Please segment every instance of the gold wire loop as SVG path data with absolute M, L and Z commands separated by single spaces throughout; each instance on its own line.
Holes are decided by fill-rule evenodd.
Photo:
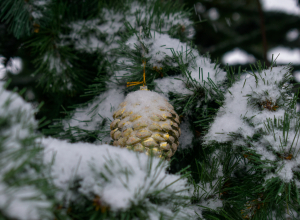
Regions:
M 127 87 L 133 86 L 141 84 L 143 84 L 143 89 L 141 86 L 141 90 L 147 90 L 146 83 L 145 74 L 146 76 L 145 72 L 146 62 L 145 60 L 141 61 L 143 62 L 143 81 L 141 82 L 127 82 Z M 143 50 L 142 58 L 143 56 L 144 58 L 145 49 L 141 41 L 141 39 L 143 27 L 141 25 L 140 30 L 140 34 L 139 38 L 141 46 Z
M 146 84 L 145 74 L 146 75 L 145 73 L 146 61 L 143 61 L 144 66 L 143 71 L 143 81 L 141 82 L 127 82 L 127 85 L 126 86 L 128 87 L 137 85 L 142 84 L 143 84 L 143 88 Z

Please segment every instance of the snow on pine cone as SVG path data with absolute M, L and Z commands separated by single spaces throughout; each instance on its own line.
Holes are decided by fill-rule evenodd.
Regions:
M 113 145 L 116 146 L 126 147 L 135 151 L 144 152 L 149 155 L 150 154 L 164 158 L 168 160 L 175 152 L 179 143 L 178 140 L 181 132 L 179 126 L 179 117 L 174 110 L 173 106 L 164 98 L 160 95 L 158 93 L 146 90 L 140 90 L 128 94 L 124 101 L 119 106 L 113 115 L 114 121 L 110 124 L 111 136 L 114 140 Z

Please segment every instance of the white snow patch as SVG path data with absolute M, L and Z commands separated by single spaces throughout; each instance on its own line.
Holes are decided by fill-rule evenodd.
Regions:
M 6 69 L 4 65 L 3 64 L 5 60 L 5 58 L 0 55 L 0 80 L 4 78 L 6 75 Z
M 216 196 L 217 193 L 216 192 L 215 188 L 218 180 L 216 179 L 211 182 L 212 183 L 206 182 L 201 182 L 198 184 L 198 188 L 199 187 L 197 191 L 198 195 L 202 197 L 201 201 L 196 205 L 201 205 L 199 206 L 198 206 L 197 211 L 203 212 L 201 211 L 209 209 L 217 210 L 223 207 L 223 201 Z M 201 206 L 203 206 L 204 207 L 199 207 Z
M 49 212 L 52 205 L 50 201 L 46 201 L 45 197 L 40 190 L 33 186 L 26 185 L 25 187 L 21 180 L 16 184 L 7 185 L 7 182 L 12 183 L 21 179 L 24 178 L 29 182 L 37 177 L 37 173 L 27 165 L 28 167 L 21 172 L 19 170 L 23 168 L 23 164 L 29 164 L 38 157 L 34 157 L 33 150 L 39 151 L 30 140 L 35 137 L 34 131 L 37 127 L 38 123 L 35 121 L 34 114 L 37 111 L 32 108 L 31 104 L 25 102 L 17 93 L 6 91 L 3 87 L 4 83 L 0 81 L 0 117 L 5 123 L 5 127 L 0 130 L 0 137 L 1 141 L 0 154 L 0 212 L 13 219 L 18 219 L 23 220 L 34 219 L 32 220 L 42 219 L 43 215 L 49 215 L 49 220 L 53 217 Z M 12 175 L 13 181 L 11 182 L 10 181 L 9 175 Z M 26 146 L 26 152 L 23 151 Z M 6 178 L 4 182 L 4 177 Z
M 288 33 L 287 31 L 286 38 L 288 41 L 292 41 L 296 40 L 299 36 L 299 34 L 300 34 L 298 29 L 291 29 Z
M 175 26 L 188 27 L 192 25 L 193 23 L 187 18 L 186 14 L 182 13 L 183 12 L 167 13 L 153 13 L 154 7 L 152 6 L 156 5 L 151 1 L 150 1 L 145 4 L 147 5 L 142 5 L 138 2 L 134 2 L 134 3 L 130 5 L 130 10 L 126 15 L 126 21 L 128 21 L 131 25 L 133 27 L 139 28 L 139 26 L 136 18 L 138 17 L 139 21 L 140 24 L 142 20 L 143 21 L 149 21 L 150 19 L 156 21 L 161 21 L 159 22 L 152 22 L 151 25 L 151 29 L 154 30 L 160 30 L 160 32 L 165 32 L 169 31 L 170 28 Z
M 124 111 L 128 112 L 132 112 L 132 115 L 137 114 L 143 117 L 139 118 L 135 122 L 144 121 L 149 125 L 153 123 L 151 117 L 156 114 L 161 115 L 163 114 L 163 111 L 159 110 L 162 108 L 169 109 L 173 110 L 173 106 L 168 103 L 168 100 L 159 94 L 155 92 L 143 90 L 137 90 L 137 91 L 129 93 L 126 97 L 123 103 L 127 103 L 126 104 L 125 108 L 120 106 L 118 109 L 124 109 Z M 131 126 L 134 124 L 130 123 L 126 125 L 129 118 L 125 118 L 119 123 L 125 123 L 124 127 Z M 156 122 L 159 123 L 167 123 L 165 122 Z
M 210 128 L 208 134 L 204 137 L 208 140 L 215 140 L 219 142 L 226 142 L 234 139 L 229 135 L 231 132 L 238 133 L 245 138 L 252 137 L 256 129 L 262 128 L 263 124 L 263 121 L 270 117 L 273 118 L 274 116 L 278 117 L 284 115 L 284 110 L 272 112 L 267 110 L 261 111 L 256 108 L 250 107 L 248 103 L 248 99 L 247 95 L 252 94 L 253 98 L 260 99 L 262 103 L 266 99 L 275 101 L 281 97 L 280 89 L 275 85 L 280 82 L 287 71 L 284 67 L 274 67 L 276 68 L 265 70 L 263 71 L 262 76 L 267 81 L 268 79 L 268 84 L 265 84 L 263 80 L 258 80 L 257 86 L 254 75 L 246 79 L 242 79 L 234 84 L 225 95 L 225 102 L 221 109 L 219 110 L 215 119 Z M 251 118 L 251 120 L 256 127 L 252 127 L 244 121 L 243 117 Z M 264 92 L 268 90 L 268 95 Z
M 297 1 L 295 0 L 283 0 L 285 1 L 279 0 L 262 0 L 262 4 L 263 10 L 268 11 L 279 11 L 284 12 L 289 14 L 300 15 L 300 9 L 298 4 L 297 6 Z
M 76 196 L 69 188 L 75 180 L 79 180 L 79 187 L 78 191 L 92 200 L 96 194 L 100 197 L 102 203 L 107 205 L 114 211 L 127 209 L 142 202 L 147 204 L 150 202 L 144 199 L 151 194 L 163 190 L 155 196 L 163 197 L 174 196 L 175 194 L 179 196 L 191 196 L 191 193 L 185 190 L 188 186 L 186 180 L 182 179 L 178 180 L 181 176 L 167 174 L 165 173 L 168 163 L 160 160 L 159 158 L 151 158 L 144 154 L 140 154 L 129 150 L 107 145 L 96 145 L 85 143 L 79 143 L 73 144 L 56 139 L 48 138 L 42 140 L 42 144 L 45 146 L 44 161 L 49 164 L 55 156 L 52 168 L 52 175 L 55 185 L 62 190 L 58 197 L 61 198 L 66 197 L 71 200 L 76 200 Z
M 278 167 L 281 167 L 275 171 L 279 173 L 276 173 L 280 178 L 281 179 L 285 182 L 290 182 L 293 177 L 293 175 L 292 168 L 299 165 L 296 161 L 286 161 L 286 160 L 278 164 Z
M 289 99 L 293 98 L 286 93 L 286 88 L 278 85 L 290 71 L 290 69 L 282 66 L 265 69 L 260 73 L 256 73 L 256 78 L 250 74 L 234 84 L 225 95 L 225 101 L 223 105 L 219 110 L 216 117 L 204 139 L 206 144 L 215 141 L 222 143 L 232 141 L 234 146 L 247 146 L 253 135 L 258 132 L 264 132 L 258 141 L 251 141 L 251 148 L 261 155 L 261 160 L 265 160 L 265 166 L 276 168 L 276 172 L 266 175 L 265 180 L 275 177 L 279 177 L 284 182 L 290 182 L 293 178 L 293 170 L 299 166 L 299 155 L 292 154 L 290 159 L 286 159 L 289 155 L 290 149 L 294 152 L 299 152 L 300 147 L 298 144 L 299 133 L 296 132 L 299 122 L 297 118 L 291 116 L 289 120 L 289 129 L 288 136 L 283 131 L 279 122 L 279 125 L 273 125 L 271 120 L 278 119 L 283 119 L 287 111 L 292 111 L 292 109 L 288 109 L 288 105 L 282 105 L 287 102 L 284 98 Z M 280 105 L 275 110 L 271 110 L 262 103 L 268 100 L 270 106 L 275 105 Z M 231 135 L 230 132 L 239 135 L 236 137 Z
M 192 64 L 189 68 L 191 78 L 192 78 L 202 85 L 209 89 L 210 88 L 207 84 L 209 81 L 208 79 L 212 80 L 215 84 L 216 85 L 217 85 L 223 82 L 226 78 L 226 72 L 223 70 L 219 68 L 219 64 L 214 64 L 216 63 L 211 62 L 211 59 L 206 57 L 200 56 L 196 54 L 197 55 L 195 59 L 195 64 Z M 206 82 L 206 86 L 205 83 L 205 81 Z
M 186 43 L 182 43 L 177 39 L 172 38 L 167 34 L 161 34 L 157 32 L 151 31 L 151 34 L 152 38 L 147 39 L 143 39 L 144 42 L 149 50 L 147 54 L 145 54 L 146 57 L 150 57 L 151 59 L 147 62 L 157 67 L 162 67 L 162 61 L 167 58 L 169 57 L 173 57 L 172 48 L 176 51 L 182 51 L 182 53 L 189 49 L 189 48 Z M 128 45 L 130 49 L 134 50 L 136 46 L 140 47 L 140 44 L 136 35 L 134 35 L 126 41 L 126 45 Z M 175 63 L 169 63 L 173 66 L 177 66 L 179 64 Z
M 201 84 L 203 85 L 205 80 L 207 82 L 209 78 L 217 84 L 221 82 L 225 79 L 226 75 L 224 71 L 219 68 L 219 65 L 212 63 L 210 58 L 204 57 L 199 55 L 198 51 L 189 47 L 186 43 L 181 43 L 178 39 L 170 38 L 170 36 L 166 34 L 160 34 L 156 32 L 151 32 L 152 38 L 143 40 L 148 47 L 150 52 L 146 55 L 151 58 L 149 63 L 157 67 L 163 67 L 162 61 L 168 57 L 172 58 L 174 55 L 171 49 L 175 52 L 175 56 L 178 56 L 178 54 L 181 54 L 183 62 L 187 62 L 190 61 L 190 65 L 188 69 L 190 76 Z M 135 45 L 139 46 L 137 36 L 132 36 L 126 43 L 130 49 L 135 49 Z M 178 63 L 171 63 L 169 65 L 178 66 Z M 174 81 L 172 79 L 172 84 Z M 182 87 L 180 85 L 179 89 Z
M 222 208 L 223 207 L 223 203 L 221 199 L 217 198 L 214 199 L 214 198 L 210 199 L 206 200 L 208 201 L 203 201 L 199 204 L 202 206 L 204 206 L 210 209 L 217 210 L 218 208 Z
M 103 19 L 97 18 L 85 21 L 78 21 L 70 24 L 70 28 L 73 30 L 69 37 L 76 41 L 75 45 L 76 49 L 85 51 L 90 52 L 94 52 L 98 50 L 104 53 L 109 51 L 114 48 L 119 47 L 116 41 L 120 38 L 116 35 L 120 31 L 125 31 L 124 20 L 124 15 L 116 12 L 112 10 L 104 9 L 103 8 L 102 13 Z
M 232 65 L 239 64 L 254 63 L 255 61 L 255 60 L 254 56 L 251 55 L 246 52 L 245 51 L 238 48 L 236 48 L 231 51 L 225 53 L 222 58 L 222 62 L 225 64 Z
M 3 89 L 3 83 L 0 83 L 0 113 L 1 117 L 6 118 L 10 122 L 10 126 L 5 129 L 1 130 L 1 136 L 6 137 L 4 145 L 8 149 L 19 149 L 21 146 L 20 142 L 31 134 L 31 130 L 38 125 L 34 117 L 34 113 L 37 111 L 32 108 L 31 103 L 26 103 L 18 94 L 7 91 Z
M 271 61 L 272 59 L 272 53 L 273 55 L 273 60 L 277 59 L 276 60 L 276 63 L 279 64 L 286 64 L 290 63 L 295 64 L 300 64 L 300 49 L 290 49 L 282 47 L 277 47 L 268 51 L 267 55 L 269 60 Z M 276 59 L 277 55 L 279 57 Z
M 6 69 L 11 73 L 15 75 L 19 74 L 22 70 L 23 69 L 23 65 L 22 60 L 20 57 L 13 57 L 12 59 L 11 57 L 9 61 L 8 61 Z
M 109 130 L 109 125 L 113 118 L 112 116 L 114 111 L 116 110 L 119 104 L 123 101 L 125 97 L 121 88 L 111 88 L 105 92 L 100 95 L 94 99 L 92 103 L 85 107 L 77 108 L 74 112 L 71 119 L 63 121 L 64 125 L 64 129 L 68 129 L 70 127 L 75 127 L 86 130 L 90 131 L 97 130 L 98 126 L 105 118 L 108 120 L 106 124 L 106 130 Z M 111 137 L 107 137 L 104 141 L 109 141 Z M 78 131 L 72 130 L 73 133 Z
M 184 77 L 182 76 L 173 76 L 175 77 L 170 76 L 168 77 L 162 77 L 164 78 L 154 80 L 156 86 L 155 89 L 158 92 L 163 92 L 163 93 L 167 98 L 169 92 L 178 93 L 183 94 L 181 95 L 191 94 L 189 95 L 193 94 L 193 92 L 187 88 L 185 83 L 184 81 Z
M 8 187 L 1 183 L 0 184 L 0 209 L 3 213 L 11 218 L 22 220 L 37 220 L 42 218 L 40 217 L 47 214 L 49 218 L 54 217 L 45 212 L 45 209 L 50 209 L 52 204 L 49 202 L 41 199 L 41 193 L 33 187 L 29 186 L 25 186 L 16 188 Z

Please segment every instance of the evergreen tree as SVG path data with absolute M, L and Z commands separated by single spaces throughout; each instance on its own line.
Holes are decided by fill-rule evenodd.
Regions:
M 291 65 L 277 66 L 275 58 L 267 65 L 260 62 L 241 72 L 241 67 L 234 70 L 212 61 L 208 54 L 202 55 L 204 49 L 196 46 L 199 27 L 207 29 L 206 42 L 203 47 L 216 44 L 211 56 L 218 56 L 233 47 L 248 43 L 243 49 L 263 61 L 263 45 L 253 49 L 249 41 L 257 40 L 261 32 L 244 37 L 239 24 L 230 29 L 221 21 L 199 23 L 192 20 L 199 17 L 199 9 L 195 15 L 192 7 L 185 7 L 179 2 L 154 0 L 117 2 L 89 0 L 85 1 L 37 0 L 5 0 L 0 3 L 0 16 L 10 34 L 15 37 L 14 46 L 27 55 L 33 65 L 25 69 L 34 78 L 28 83 L 36 92 L 42 87 L 44 94 L 35 93 L 35 101 L 46 100 L 44 108 L 24 102 L 19 95 L 29 98 L 30 91 L 7 91 L 18 84 L 22 88 L 22 80 L 12 77 L 12 83 L 0 84 L 0 161 L 1 165 L 0 192 L 0 218 L 8 219 L 223 219 L 297 219 L 299 211 L 299 166 L 298 162 L 299 116 L 296 110 L 297 96 L 293 93 Z M 132 151 L 135 145 L 126 142 L 128 149 L 119 148 L 120 142 L 113 143 L 115 118 L 123 113 L 115 112 L 128 94 L 132 94 L 145 84 L 152 91 L 169 100 L 180 119 L 180 129 L 174 134 L 172 129 L 177 123 L 162 128 L 163 131 L 179 138 L 179 145 L 173 141 L 177 150 L 170 162 L 158 157 Z M 233 3 L 240 8 L 243 16 L 254 11 L 253 18 L 259 19 L 256 2 L 246 6 L 242 1 Z M 212 29 L 215 25 L 219 31 L 218 36 L 224 38 L 224 43 L 215 44 Z M 228 8 L 232 2 L 222 3 L 214 2 L 202 4 L 208 8 L 214 6 Z M 300 18 L 295 16 L 285 31 L 291 28 Z M 148 95 L 143 98 L 149 101 L 147 108 L 155 108 Z M 162 115 L 156 115 L 158 121 L 164 120 Z M 266 21 L 267 36 L 271 29 Z M 62 104 L 63 112 L 57 113 Z

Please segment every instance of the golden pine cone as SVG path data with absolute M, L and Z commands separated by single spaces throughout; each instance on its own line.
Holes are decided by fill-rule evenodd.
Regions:
M 179 126 L 179 117 L 174 110 L 173 106 L 164 98 L 162 96 L 155 92 L 144 90 L 140 90 L 128 94 L 124 101 L 119 106 L 113 115 L 114 120 L 110 126 L 112 139 L 114 140 L 113 145 L 116 146 L 126 147 L 135 151 L 144 152 L 149 155 L 150 154 L 164 158 L 168 160 L 173 156 L 177 149 L 179 143 L 178 140 L 181 132 Z

